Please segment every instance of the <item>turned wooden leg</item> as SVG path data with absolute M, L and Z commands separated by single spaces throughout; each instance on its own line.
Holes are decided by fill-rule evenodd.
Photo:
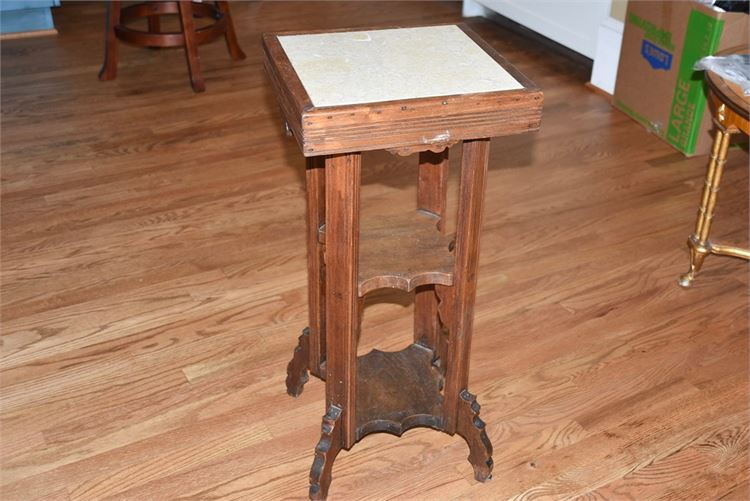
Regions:
M 120 15 L 120 0 L 115 0 L 107 3 L 107 8 L 105 34 L 105 55 L 104 62 L 100 70 L 98 78 L 103 81 L 115 79 L 117 74 L 118 54 L 118 41 L 115 32 L 115 26 L 119 25 Z
M 341 449 L 341 424 L 340 420 L 342 411 L 338 406 L 330 406 L 325 416 L 323 417 L 321 437 L 315 449 L 315 455 L 310 473 L 310 481 L 309 496 L 311 500 L 325 500 L 327 496 L 332 477 L 332 469 L 334 460 Z
M 160 15 L 151 15 L 147 17 L 147 21 L 148 31 L 151 33 L 161 34 L 161 19 Z M 161 48 L 157 46 L 149 46 L 148 48 L 151 50 L 158 50 Z
M 464 438 L 469 446 L 470 452 L 468 459 L 474 470 L 476 480 L 483 482 L 490 480 L 493 466 L 492 454 L 493 449 L 485 430 L 485 424 L 479 416 L 480 408 L 475 396 L 470 394 L 467 390 L 463 390 L 460 395 L 460 401 L 458 410 L 457 433 Z
M 192 8 L 192 1 L 188 0 L 182 0 L 178 2 L 178 6 L 182 28 L 185 44 L 185 50 L 192 89 L 196 92 L 201 92 L 205 91 L 205 85 L 200 70 L 200 61 L 198 53 L 198 44 L 195 35 L 195 29 Z
M 445 217 L 447 194 L 447 184 L 449 171 L 448 148 L 439 153 L 428 151 L 419 153 L 417 204 L 418 210 L 426 211 L 439 216 L 438 227 L 441 233 L 445 233 Z M 443 335 L 438 314 L 438 298 L 434 285 L 417 287 L 415 295 L 414 342 L 430 348 L 434 353 L 443 368 L 445 363 L 444 343 L 441 338 Z
M 161 33 L 160 15 L 151 15 L 147 17 L 148 23 L 148 31 L 152 33 Z
M 690 252 L 690 266 L 688 272 L 682 275 L 679 280 L 679 284 L 684 287 L 689 287 L 702 266 L 704 259 L 710 252 L 709 233 L 716 205 L 718 193 L 731 135 L 725 128 L 718 124 L 709 161 L 694 233 L 688 238 L 688 245 Z
M 480 244 L 480 234 L 486 176 L 490 144 L 489 139 L 464 141 L 462 154 L 459 193 L 459 201 L 455 250 L 454 284 L 451 288 L 449 342 L 446 369 L 443 410 L 445 430 L 451 434 L 455 433 L 460 393 L 467 389 L 471 339 L 473 323 Z
M 225 38 L 228 50 L 232 59 L 235 60 L 242 60 L 246 58 L 246 56 L 240 47 L 237 41 L 236 34 L 229 6 L 229 2 L 225 1 L 216 1 L 217 8 L 226 19 L 227 22 L 226 27 Z

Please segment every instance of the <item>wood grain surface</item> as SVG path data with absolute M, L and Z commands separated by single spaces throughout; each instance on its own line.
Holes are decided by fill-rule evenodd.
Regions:
M 229 62 L 221 41 L 200 47 L 207 92 L 196 96 L 185 83 L 182 51 L 147 51 L 122 45 L 117 80 L 101 83 L 96 78 L 103 50 L 104 7 L 96 3 L 66 3 L 54 13 L 59 36 L 2 42 L 2 223 L 1 498 L 8 501 L 243 500 L 303 499 L 325 408 L 324 385 L 313 378 L 297 400 L 285 393 L 286 365 L 301 329 L 307 325 L 305 161 L 294 141 L 284 136 L 281 117 L 263 68 L 260 32 L 460 22 L 460 4 L 454 2 L 232 3 L 232 14 L 246 61 Z M 408 430 L 400 439 L 387 434 L 373 434 L 336 459 L 329 499 L 520 500 L 747 500 L 748 493 L 748 263 L 709 256 L 693 289 L 683 290 L 675 282 L 687 263 L 686 237 L 692 229 L 707 159 L 686 159 L 585 87 L 589 69 L 484 20 L 468 24 L 545 91 L 545 119 L 539 132 L 491 141 L 471 355 L 470 389 L 480 397 L 481 415 L 494 448 L 493 480 L 476 483 L 464 439 L 425 429 Z M 378 152 L 363 154 L 362 221 L 377 214 L 396 215 L 416 208 L 417 159 Z M 413 303 L 408 293 L 381 291 L 366 300 L 359 352 L 401 350 L 413 342 Z M 713 230 L 717 239 L 748 245 L 748 152 L 730 150 Z M 446 231 L 454 232 L 460 146 L 451 152 Z
M 342 446 L 348 450 L 355 443 L 356 415 L 349 411 L 354 405 L 356 394 L 357 351 L 356 344 L 359 339 L 364 300 L 358 296 L 358 262 L 360 235 L 361 153 L 352 153 L 325 157 L 326 222 L 327 236 L 325 255 L 326 380 L 326 409 L 336 405 L 342 412 L 339 422 L 342 435 Z
M 440 284 L 448 286 L 453 284 L 453 269 L 454 259 L 451 251 L 452 235 L 442 235 L 438 229 L 440 219 L 434 214 L 423 211 L 405 211 L 402 215 L 370 217 L 360 226 L 360 244 L 357 294 L 361 297 L 379 288 L 392 288 L 410 291 L 424 284 Z M 320 242 L 326 242 L 326 226 L 321 226 L 319 237 Z
M 440 420 L 442 399 L 441 391 L 442 379 L 440 372 L 432 363 L 435 355 L 430 349 L 417 344 L 413 344 L 398 352 L 386 353 L 377 350 L 373 350 L 358 360 L 358 366 L 356 403 L 357 417 L 357 441 L 368 434 L 376 432 L 387 432 L 399 436 L 405 431 L 413 427 L 421 426 L 432 427 L 438 430 L 442 429 Z

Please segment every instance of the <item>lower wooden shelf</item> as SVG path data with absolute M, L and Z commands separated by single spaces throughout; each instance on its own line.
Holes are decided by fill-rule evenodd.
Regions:
M 361 222 L 358 285 L 358 293 L 361 297 L 374 290 L 382 288 L 395 288 L 409 292 L 422 285 L 437 284 L 449 286 L 453 284 L 453 271 L 454 257 L 452 249 L 453 236 L 442 235 L 437 228 L 438 217 L 426 211 L 417 211 L 406 215 L 367 218 Z M 325 225 L 319 229 L 319 241 L 325 244 Z
M 398 352 L 383 352 L 376 350 L 357 358 L 356 441 L 370 433 L 383 432 L 399 435 L 411 428 L 420 426 L 442 429 L 442 377 L 438 369 L 431 364 L 435 356 L 429 348 L 414 344 Z

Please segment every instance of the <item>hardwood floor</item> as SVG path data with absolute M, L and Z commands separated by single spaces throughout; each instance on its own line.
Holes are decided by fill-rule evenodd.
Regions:
M 2 42 L 2 294 L 1 497 L 7 501 L 304 499 L 324 408 L 323 385 L 312 379 L 297 400 L 285 395 L 285 368 L 307 319 L 303 179 L 304 161 L 295 142 L 284 137 L 277 106 L 262 68 L 260 34 L 265 31 L 443 23 L 460 20 L 460 3 L 296 3 L 234 3 L 232 9 L 246 61 L 231 62 L 221 41 L 200 48 L 207 93 L 195 96 L 187 83 L 184 53 L 122 47 L 117 80 L 101 83 L 96 77 L 103 54 L 104 7 L 91 3 L 66 3 L 54 13 L 60 36 Z M 494 478 L 486 484 L 475 483 L 464 440 L 421 428 L 402 436 L 371 435 L 336 460 L 329 499 L 415 499 L 748 500 L 748 263 L 710 256 L 693 289 L 681 290 L 675 281 L 688 267 L 686 240 L 693 227 L 706 158 L 686 159 L 586 88 L 587 68 L 483 20 L 469 24 L 545 91 L 545 110 L 540 133 L 492 140 L 470 376 L 494 449 Z M 364 154 L 363 217 L 415 208 L 417 160 L 380 152 Z M 359 351 L 398 349 L 410 343 L 413 305 L 409 295 L 385 291 L 368 301 Z M 748 154 L 732 150 L 719 200 L 714 236 L 745 245 L 748 241 Z M 455 212 L 457 151 L 453 153 L 448 213 Z

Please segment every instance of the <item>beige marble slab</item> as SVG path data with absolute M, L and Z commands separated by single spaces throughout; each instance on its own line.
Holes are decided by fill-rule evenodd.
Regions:
M 519 89 L 523 86 L 456 25 L 280 36 L 279 41 L 299 77 L 313 104 L 317 107 L 367 103 L 404 99 Z

